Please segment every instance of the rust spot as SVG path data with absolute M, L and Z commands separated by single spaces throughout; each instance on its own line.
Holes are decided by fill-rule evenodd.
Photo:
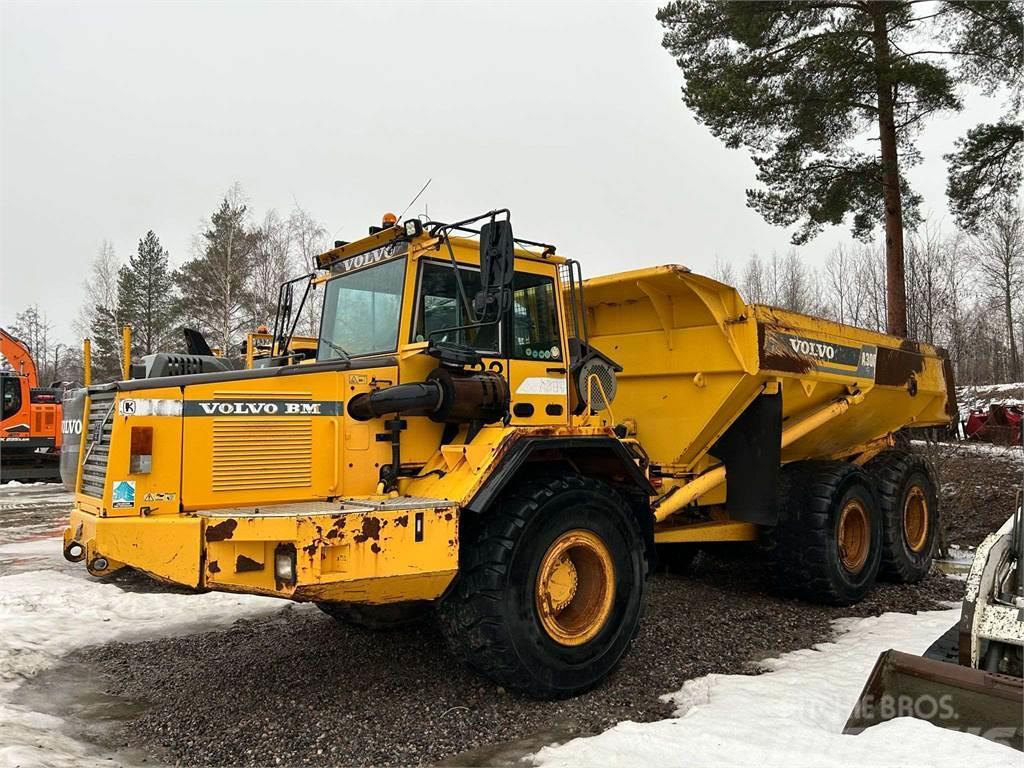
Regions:
M 408 514 L 399 516 L 394 519 L 395 526 L 405 527 L 409 526 L 408 525 Z
M 379 540 L 381 526 L 381 522 L 378 518 L 371 516 L 364 516 L 362 522 L 362 531 L 354 536 L 354 542 L 361 543 L 369 539 Z
M 906 348 L 908 344 L 915 348 L 916 344 L 905 340 L 899 349 L 879 347 L 877 356 L 875 378 L 876 384 L 891 386 L 904 386 L 914 377 L 924 369 L 924 356 L 916 351 L 911 351 Z
M 371 551 L 375 553 L 380 553 L 381 549 L 379 545 L 376 541 L 372 543 L 371 547 Z
M 333 539 L 339 537 L 339 530 L 332 528 L 326 535 L 326 539 Z
M 451 521 L 453 518 L 452 512 L 448 512 L 444 515 L 444 519 L 447 521 Z
M 766 325 L 758 324 L 758 348 L 761 368 L 771 370 L 803 374 L 811 371 L 814 367 L 814 362 L 811 358 L 799 355 L 778 336 L 766 334 Z
M 209 563 L 208 569 L 210 573 L 215 574 L 220 572 L 220 568 L 218 562 L 219 561 L 214 560 Z
M 318 539 L 303 548 L 303 551 L 312 558 L 315 554 L 320 540 Z
M 250 572 L 263 570 L 264 564 L 256 561 L 243 555 L 237 557 L 235 569 L 236 573 Z
M 216 542 L 228 540 L 232 537 L 238 523 L 236 519 L 227 519 L 215 525 L 207 527 L 205 533 L 206 542 Z

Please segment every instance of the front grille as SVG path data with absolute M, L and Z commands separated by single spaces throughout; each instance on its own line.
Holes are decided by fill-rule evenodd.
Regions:
M 81 493 L 98 499 L 103 498 L 109 454 L 109 449 L 113 420 L 111 412 L 117 394 L 113 391 L 103 391 L 90 394 L 85 453 L 85 457 L 82 468 Z
M 308 487 L 312 482 L 312 422 L 310 418 L 277 417 L 270 419 L 252 419 L 232 417 L 213 419 L 212 491 L 218 492 L 284 488 L 289 487 Z

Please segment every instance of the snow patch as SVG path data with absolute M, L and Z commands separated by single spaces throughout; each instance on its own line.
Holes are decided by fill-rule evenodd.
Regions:
M 879 653 L 891 647 L 918 655 L 959 618 L 959 609 L 911 615 L 891 613 L 875 618 L 836 620 L 835 627 L 841 634 L 833 641 L 763 661 L 760 666 L 771 671 L 755 676 L 714 674 L 686 682 L 681 690 L 662 698 L 676 705 L 675 717 L 651 723 L 624 722 L 597 736 L 573 740 L 561 745 L 546 747 L 532 757 L 536 764 L 548 768 L 574 768 L 585 765 L 620 766 L 656 765 L 660 768 L 741 765 L 823 768 L 855 765 L 862 766 L 1018 766 L 1019 752 L 972 735 L 943 729 L 913 718 L 901 718 L 875 726 L 854 737 L 841 732 Z
M 138 640 L 228 626 L 238 619 L 266 614 L 284 607 L 285 603 L 273 598 L 225 593 L 188 594 L 126 591 L 112 583 L 91 578 L 84 572 L 65 573 L 47 568 L 0 577 L 0 704 L 0 766 L 112 765 L 89 746 L 61 733 L 62 720 L 11 703 L 12 693 L 19 684 L 57 663 L 62 656 L 75 649 L 116 640 Z M 61 539 L 50 538 L 0 546 L 0 554 L 45 557 L 48 551 L 54 567 L 59 564 Z

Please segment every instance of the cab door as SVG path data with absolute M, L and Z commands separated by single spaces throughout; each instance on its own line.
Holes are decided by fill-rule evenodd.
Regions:
M 506 351 L 511 398 L 512 424 L 526 426 L 565 425 L 568 417 L 568 392 L 567 351 L 558 309 L 558 295 L 554 265 L 518 260 L 513 281 L 513 297 L 509 320 L 506 324 Z

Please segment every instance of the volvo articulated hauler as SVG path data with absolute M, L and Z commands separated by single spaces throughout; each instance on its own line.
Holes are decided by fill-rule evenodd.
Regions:
M 776 561 L 781 587 L 809 599 L 851 604 L 867 593 L 879 572 L 910 582 L 927 572 L 938 529 L 936 485 L 926 462 L 894 447 L 894 432 L 908 426 L 946 425 L 954 412 L 949 364 L 936 348 L 746 302 L 733 288 L 675 265 L 581 281 L 579 265 L 546 244 L 514 238 L 507 210 L 452 224 L 408 220 L 322 254 L 304 294 L 322 294 L 322 325 L 316 349 L 293 349 L 293 285 L 283 286 L 271 352 L 243 371 L 204 355 L 151 355 L 130 380 L 87 388 L 73 404 L 83 422 L 77 456 L 67 455 L 65 477 L 76 493 L 64 553 L 99 577 L 126 566 L 190 587 L 271 595 L 315 603 L 341 621 L 386 625 L 435 608 L 451 645 L 463 660 L 502 685 L 540 696 L 567 696 L 594 686 L 623 658 L 638 628 L 656 546 L 764 540 Z

